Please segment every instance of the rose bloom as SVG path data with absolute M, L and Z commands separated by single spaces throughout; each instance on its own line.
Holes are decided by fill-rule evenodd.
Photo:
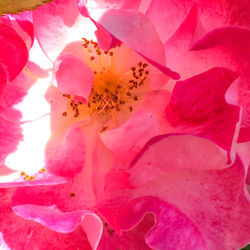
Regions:
M 4 249 L 239 249 L 249 243 L 249 194 L 247 190 L 250 180 L 248 169 L 250 161 L 249 126 L 249 48 L 250 40 L 248 6 L 245 2 L 222 4 L 215 1 L 143 1 L 87 1 L 59 0 L 33 10 L 31 19 L 29 12 L 16 17 L 8 16 L 0 23 L 2 44 L 0 48 L 1 54 L 1 108 L 1 158 L 0 246 Z M 27 45 L 17 34 L 29 34 L 25 28 L 32 23 L 36 39 L 41 48 L 35 43 L 30 51 L 30 60 L 25 69 L 21 71 L 27 62 Z M 49 108 L 49 113 L 41 111 L 43 105 Z M 8 55 L 16 55 L 21 62 Z M 48 129 L 45 120 L 51 124 Z

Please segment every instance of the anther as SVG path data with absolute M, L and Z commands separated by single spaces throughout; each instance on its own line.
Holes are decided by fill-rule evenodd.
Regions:
M 35 177 L 34 176 L 30 176 L 29 180 L 32 181 L 36 180 L 35 179 Z
M 96 58 L 93 56 L 91 56 L 90 59 L 92 61 Z
M 38 172 L 43 173 L 47 172 L 46 171 L 46 170 L 47 169 L 43 168 Z
M 134 71 L 137 69 L 135 67 L 131 67 L 131 70 Z
M 133 110 L 132 106 L 130 106 L 129 109 L 130 112 L 134 111 Z
M 67 116 L 67 112 L 63 112 L 62 116 L 63 114 L 63 116 Z
M 108 55 L 113 56 L 113 52 L 112 51 L 108 53 L 110 54 Z
M 126 93 L 127 96 L 131 96 L 131 93 L 129 92 Z
M 146 69 L 145 74 L 149 74 L 149 71 L 147 70 Z

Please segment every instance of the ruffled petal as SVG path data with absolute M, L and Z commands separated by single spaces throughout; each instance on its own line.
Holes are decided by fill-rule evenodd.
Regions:
M 72 54 L 65 54 L 57 59 L 55 68 L 56 68 L 55 74 L 59 90 L 63 93 L 65 93 L 83 97 L 86 103 L 92 90 L 94 75 L 92 70 L 84 63 L 79 59 Z
M 1 64 L 5 66 L 6 67 L 6 71 L 8 74 L 8 80 L 11 81 L 19 74 L 27 62 L 28 58 L 28 51 L 26 46 L 24 42 L 18 34 L 11 28 L 3 24 L 0 24 L 0 41 L 1 45 L 0 50 L 1 59 L 0 57 Z
M 188 217 L 176 207 L 168 203 L 161 200 L 156 197 L 147 196 L 145 197 L 141 197 L 134 200 L 125 206 L 123 211 L 121 212 L 119 220 L 121 229 L 124 230 L 128 230 L 134 227 L 143 217 L 147 213 L 154 213 L 156 222 L 155 226 L 148 231 L 145 237 L 145 241 L 151 248 L 156 249 L 168 249 L 172 250 L 177 249 L 208 249 L 202 234 L 192 220 Z
M 225 149 L 229 152 L 234 144 L 238 134 L 240 115 L 239 107 L 225 103 L 225 94 L 231 83 L 237 78 L 237 74 L 224 68 L 213 68 L 213 69 L 176 84 L 169 104 L 166 109 L 166 118 L 173 127 L 174 132 L 189 133 L 207 138 L 211 140 L 221 147 Z
M 136 183 L 141 185 L 150 180 L 152 180 L 166 173 L 175 171 L 188 169 L 199 170 L 210 170 L 226 168 L 227 158 L 225 152 L 224 153 L 215 144 L 208 140 L 199 137 L 188 135 L 167 135 L 156 137 L 150 140 L 140 152 L 131 164 L 130 175 L 130 181 L 132 185 Z
M 76 228 L 77 229 L 70 233 L 59 233 L 52 230 L 46 227 L 41 224 L 34 221 L 24 219 L 13 212 L 11 204 L 11 197 L 14 190 L 12 189 L 1 189 L 0 192 L 1 196 L 0 209 L 0 230 L 2 234 L 4 240 L 8 247 L 12 249 L 34 249 L 38 248 L 42 250 L 53 249 L 78 249 L 91 250 L 92 248 L 90 244 L 86 234 L 81 226 Z M 18 241 L 17 238 L 17 234 L 18 236 Z
M 249 195 L 246 194 L 245 185 L 246 171 L 237 157 L 235 162 L 231 167 L 223 169 L 205 171 L 195 170 L 182 170 L 172 171 L 153 180 L 138 188 L 114 192 L 110 196 L 106 196 L 106 200 L 99 204 L 98 208 L 99 212 L 103 214 L 113 229 L 119 232 L 120 229 L 130 229 L 134 224 L 133 219 L 137 217 L 137 223 L 143 215 L 138 212 L 142 206 L 135 206 L 132 214 L 128 214 L 126 204 L 133 204 L 133 200 L 137 198 L 142 201 L 144 196 L 154 196 L 169 204 L 169 203 L 178 208 L 183 214 L 184 218 L 189 218 L 195 228 L 199 230 L 199 233 L 205 241 L 205 247 L 208 249 L 220 249 L 241 248 L 248 244 L 249 238 L 249 231 L 248 222 L 250 218 L 249 207 Z M 165 244 L 165 238 L 157 238 L 157 244 Z M 176 155 L 173 155 L 173 162 L 176 162 Z M 164 228 L 168 228 L 168 223 L 164 223 Z M 197 152 L 197 148 L 193 148 L 194 154 Z M 159 231 L 154 237 L 161 235 Z M 169 168 L 175 168 L 172 164 Z M 180 241 L 175 244 L 183 244 Z M 151 232 L 146 235 L 146 239 Z M 162 248 L 166 250 L 166 245 Z
M 52 137 L 49 142 L 46 149 L 46 167 L 53 173 L 60 176 L 67 178 L 72 178 L 81 172 L 84 166 L 85 160 L 85 141 L 84 136 L 79 125 L 75 124 L 70 127 L 67 130 L 63 135 L 54 138 Z
M 80 225 L 81 225 L 87 234 L 88 239 L 93 249 L 96 249 L 100 240 L 102 232 L 102 223 L 100 219 L 93 212 L 89 211 L 77 211 L 69 213 L 63 213 L 54 206 L 44 207 L 46 206 L 26 205 L 19 205 L 12 208 L 15 213 L 25 219 L 34 221 L 39 223 L 57 232 L 64 233 L 69 233 L 73 231 Z
M 128 121 L 119 127 L 102 133 L 101 132 L 100 136 L 106 147 L 107 147 L 113 152 L 115 156 L 124 161 L 130 161 L 139 151 L 149 139 L 158 134 L 158 125 L 155 116 L 151 113 L 147 111 L 143 110 L 139 110 L 132 115 Z

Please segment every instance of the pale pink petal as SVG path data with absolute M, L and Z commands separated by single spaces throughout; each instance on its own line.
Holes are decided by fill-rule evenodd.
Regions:
M 143 110 L 139 110 L 132 115 L 128 121 L 119 127 L 114 129 L 109 130 L 100 134 L 100 136 L 106 147 L 107 147 L 113 152 L 115 156 L 124 161 L 130 161 L 139 151 L 149 139 L 158 134 L 158 125 L 155 116 L 151 113 L 147 111 Z
M 147 213 L 154 213 L 155 217 L 156 225 L 148 231 L 145 237 L 145 241 L 151 248 L 156 249 L 167 249 L 171 250 L 178 249 L 208 249 L 205 241 L 202 234 L 198 229 L 191 219 L 182 212 L 176 207 L 170 203 L 165 202 L 155 197 L 150 196 L 146 196 L 134 200 L 125 206 L 120 215 L 120 226 L 122 230 L 128 230 L 134 227 L 143 217 Z
M 125 0 L 121 1 L 111 0 L 95 0 L 94 3 L 91 1 L 78 0 L 79 7 L 85 6 L 87 8 L 92 9 L 90 8 L 113 9 L 138 9 L 140 5 L 141 1 L 141 0 L 136 1 L 132 0 Z
M 69 213 L 63 213 L 54 206 L 49 206 L 23 205 L 19 205 L 12 208 L 15 213 L 23 218 L 28 220 L 32 220 L 41 224 L 57 232 L 64 233 L 68 233 L 74 231 L 80 224 L 86 232 L 90 243 L 93 249 L 96 249 L 102 234 L 102 223 L 98 216 L 92 212 L 87 210 L 85 211 L 77 211 Z
M 225 168 L 227 167 L 227 158 L 225 152 L 223 153 L 215 144 L 208 140 L 199 137 L 188 135 L 167 135 L 156 137 L 150 140 L 140 152 L 132 163 L 132 167 L 130 170 L 130 180 L 132 185 L 136 183 L 140 185 L 148 181 L 156 178 L 166 173 L 175 171 L 188 169 L 199 170 L 211 170 Z
M 5 89 L 0 95 L 0 106 L 7 108 L 11 108 L 13 105 L 17 104 L 22 101 L 24 97 L 28 94 L 28 92 L 31 87 L 36 81 L 37 80 L 32 77 L 31 77 L 29 73 L 27 73 L 24 69 L 13 81 L 9 82 Z M 11 114 L 9 117 L 11 120 Z
M 107 10 L 101 17 L 97 22 L 104 27 L 108 31 L 118 39 L 132 48 L 136 51 L 146 59 L 152 64 L 160 70 L 171 77 L 175 79 L 179 78 L 178 74 L 165 67 L 165 61 L 164 48 L 156 31 L 153 25 L 146 16 L 138 12 L 134 12 L 123 10 Z
M 23 137 L 21 128 L 20 123 L 21 113 L 18 111 L 13 109 L 9 109 L 8 111 L 8 115 L 12 116 L 12 120 L 9 120 L 2 116 L 1 112 L 0 115 L 0 162 L 2 162 L 8 154 L 15 151 L 19 142 Z
M 33 16 L 35 35 L 41 45 L 42 48 L 50 59 L 53 61 L 57 58 L 64 48 L 69 44 L 76 41 L 81 41 L 82 37 L 89 33 L 89 28 L 91 24 L 89 20 L 81 15 L 77 7 L 77 4 L 75 0 L 58 0 L 39 7 L 36 11 L 33 12 Z
M 23 136 L 21 126 L 21 120 L 20 122 L 22 116 L 21 112 L 13 108 L 13 105 L 18 103 L 24 98 L 32 84 L 34 83 L 34 78 L 29 77 L 27 73 L 23 71 L 22 73 L 17 76 L 17 78 L 7 84 L 7 86 L 1 91 L 0 96 L 0 156 L 0 161 L 4 166 L 3 162 L 8 154 L 15 152 L 17 148 L 18 143 L 23 139 Z
M 224 68 L 213 68 L 213 69 L 176 84 L 169 104 L 166 109 L 166 118 L 170 123 L 173 128 L 173 131 L 183 133 L 189 133 L 210 139 L 218 145 L 230 152 L 232 146 L 235 141 L 235 134 L 237 136 L 240 117 L 239 116 L 239 107 L 225 103 L 225 94 L 231 83 L 237 78 L 237 74 Z
M 138 12 L 131 12 L 120 10 L 108 10 L 101 18 L 99 23 L 112 34 L 120 40 L 137 51 L 142 54 L 146 57 L 151 59 L 161 64 L 165 64 L 164 50 L 161 42 L 153 26 L 149 20 L 143 15 Z
M 63 93 L 80 96 L 84 98 L 86 103 L 88 99 L 92 89 L 93 84 L 94 74 L 92 70 L 83 62 L 72 54 L 66 54 L 60 57 L 59 57 L 56 63 L 55 68 L 55 74 L 59 90 Z
M 18 34 L 11 28 L 3 24 L 0 24 L 0 44 L 1 42 L 0 53 L 1 57 L 0 60 L 2 65 L 5 65 L 6 69 L 8 73 L 8 78 L 10 81 L 14 79 L 21 71 L 27 62 L 28 58 L 28 51 L 26 46 L 24 42 Z
M 85 160 L 85 141 L 84 136 L 79 125 L 75 124 L 68 128 L 66 132 L 60 136 L 59 135 L 55 138 L 52 137 L 47 146 L 46 151 L 46 162 L 47 160 L 46 166 L 51 172 L 59 176 L 67 178 L 72 178 L 81 172 L 84 166 Z

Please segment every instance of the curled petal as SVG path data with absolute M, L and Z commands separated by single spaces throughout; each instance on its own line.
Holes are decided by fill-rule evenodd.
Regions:
M 79 59 L 72 54 L 66 54 L 60 57 L 59 57 L 56 63 L 56 70 L 55 74 L 59 90 L 63 93 L 65 93 L 83 97 L 86 103 L 92 90 L 94 75 L 92 70 L 84 63 Z
M 115 156 L 123 160 L 127 161 L 132 159 L 144 145 L 149 139 L 158 134 L 158 125 L 155 116 L 151 113 L 147 111 L 143 110 L 139 110 L 132 115 L 128 121 L 121 126 L 117 128 L 101 133 L 100 136 L 105 145 L 113 152 Z
M 73 212 L 63 213 L 54 206 L 47 206 L 25 205 L 19 205 L 12 208 L 15 213 L 20 216 L 26 219 L 35 221 L 57 232 L 64 233 L 69 233 L 73 231 L 80 225 L 81 225 L 87 234 L 88 239 L 93 249 L 96 249 L 100 240 L 102 231 L 102 223 L 100 219 L 93 212 L 89 211 L 77 211 Z
M 1 56 L 0 60 L 2 64 L 6 66 L 6 72 L 8 72 L 8 78 L 10 81 L 14 79 L 21 71 L 27 62 L 28 58 L 28 51 L 26 46 L 24 42 L 15 30 L 3 24 L 0 24 L 0 44 L 1 42 L 0 53 Z
M 205 241 L 201 233 L 192 221 L 183 213 L 179 209 L 172 205 L 159 199 L 156 197 L 147 196 L 145 197 L 141 197 L 134 200 L 124 207 L 124 209 L 120 215 L 120 225 L 122 230 L 128 230 L 135 226 L 142 218 L 146 213 L 153 213 L 155 216 L 156 224 L 152 229 L 148 231 L 145 237 L 145 241 L 151 248 L 156 249 L 199 249 L 207 249 Z
M 199 137 L 188 135 L 166 135 L 156 137 L 150 140 L 141 151 L 134 160 L 131 165 L 130 174 L 130 178 L 131 184 L 142 184 L 157 177 L 169 172 L 187 169 L 200 170 L 209 170 L 225 168 L 227 167 L 227 161 L 226 154 L 221 151 L 215 144 L 208 140 Z
M 176 84 L 169 104 L 166 109 L 166 118 L 171 124 L 176 132 L 190 133 L 207 138 L 213 141 L 223 148 L 230 152 L 232 146 L 235 142 L 239 127 L 240 115 L 239 107 L 225 103 L 225 94 L 228 88 L 237 77 L 237 74 L 224 68 L 213 68 L 208 71 Z

